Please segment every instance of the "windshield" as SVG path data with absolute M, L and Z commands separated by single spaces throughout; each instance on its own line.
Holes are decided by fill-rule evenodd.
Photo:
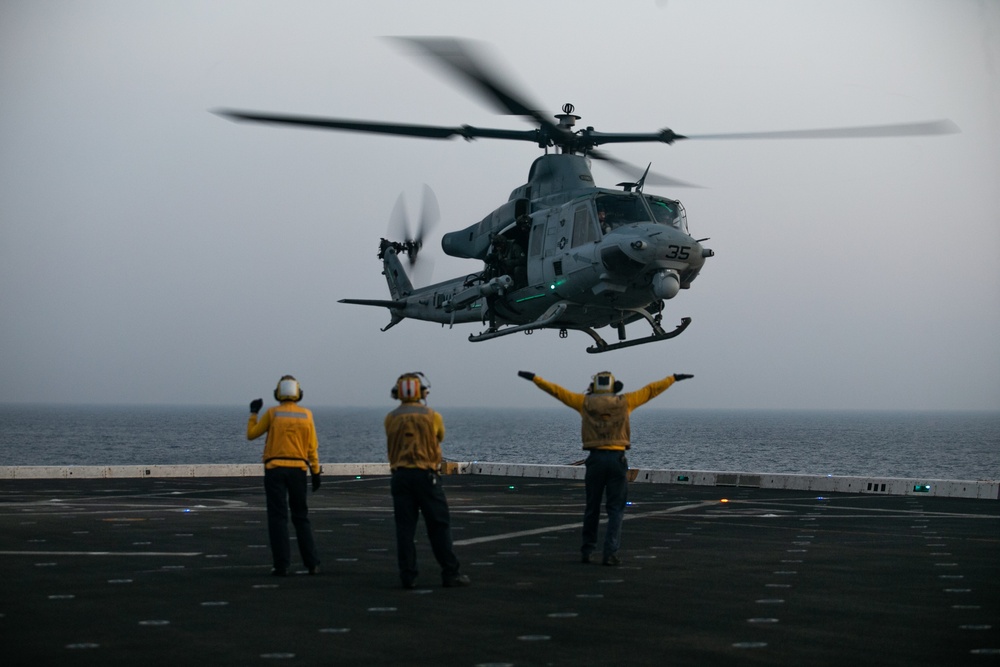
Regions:
M 656 222 L 663 224 L 669 225 L 687 233 L 686 216 L 684 209 L 680 202 L 650 195 L 644 195 Z
M 652 221 L 673 227 L 687 233 L 686 213 L 682 204 L 678 201 L 656 196 L 625 193 L 619 195 L 603 194 L 598 196 L 596 200 L 599 221 L 603 232 L 606 233 L 620 226 L 627 224 Z M 643 202 L 648 205 L 648 210 Z
M 640 222 L 650 222 L 650 214 L 643 205 L 641 200 L 638 196 L 627 194 L 621 195 L 601 195 L 597 197 L 598 218 L 603 232 L 607 232 L 622 225 Z

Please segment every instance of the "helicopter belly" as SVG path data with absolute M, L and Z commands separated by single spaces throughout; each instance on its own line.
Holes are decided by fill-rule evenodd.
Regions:
M 564 304 L 565 308 L 556 322 L 550 323 L 549 328 L 573 328 L 586 327 L 599 328 L 613 324 L 627 323 L 641 316 L 633 315 L 634 310 L 649 307 L 650 313 L 659 310 L 658 302 L 647 297 L 636 302 L 610 302 L 605 298 L 580 292 L 581 298 L 571 298 L 559 291 L 549 289 L 546 291 L 539 287 L 522 289 L 496 301 L 493 305 L 495 315 L 501 324 L 527 324 L 538 320 L 548 313 L 554 304 Z

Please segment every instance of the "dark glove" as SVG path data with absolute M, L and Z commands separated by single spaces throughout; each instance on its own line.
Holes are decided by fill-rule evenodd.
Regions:
M 312 484 L 312 489 L 314 493 L 320 488 L 321 484 L 321 473 L 313 473 L 311 478 Z
M 518 376 L 530 381 L 533 381 L 535 374 L 531 372 L 525 371 L 518 371 Z
M 674 376 L 673 377 L 675 381 L 680 381 L 688 379 L 695 377 L 694 376 L 690 374 L 674 374 Z
M 259 398 L 254 400 L 250 403 L 250 412 L 257 415 L 262 408 L 263 404 L 263 399 Z

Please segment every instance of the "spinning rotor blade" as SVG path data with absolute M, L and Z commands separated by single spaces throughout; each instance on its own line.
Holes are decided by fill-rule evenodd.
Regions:
M 417 239 L 421 242 L 426 235 L 440 220 L 440 210 L 438 201 L 433 191 L 429 186 L 425 184 L 423 190 L 423 199 L 417 235 Z
M 556 143 L 563 145 L 574 142 L 575 135 L 559 127 L 543 115 L 524 95 L 512 91 L 495 69 L 488 65 L 485 53 L 473 43 L 450 38 L 391 38 L 421 52 L 469 87 L 473 88 L 502 113 L 521 116 L 533 121 L 540 128 L 532 130 L 512 130 L 489 128 L 478 128 L 467 125 L 451 126 L 422 125 L 282 114 L 274 114 L 222 109 L 214 113 L 236 121 L 248 121 L 327 129 L 439 139 L 461 137 L 466 139 L 483 138 L 530 141 L 544 147 Z
M 637 182 L 641 178 L 648 184 L 656 186 L 700 188 L 703 186 L 696 185 L 655 172 L 649 171 L 648 167 L 644 169 L 640 167 L 614 157 L 602 151 L 592 150 L 587 153 L 592 158 L 606 162 L 622 174 Z
M 810 139 L 835 138 L 871 138 L 940 135 L 959 133 L 961 129 L 949 119 L 925 122 L 836 128 L 740 133 L 706 134 L 697 135 L 677 136 L 677 139 Z
M 406 207 L 405 197 L 403 193 L 399 195 L 391 213 L 388 226 L 388 232 L 391 238 L 398 239 L 397 251 L 407 255 L 408 263 L 407 273 L 412 283 L 417 286 L 424 286 L 431 282 L 434 265 L 432 258 L 422 258 L 418 263 L 417 259 L 425 236 L 439 220 L 439 211 L 436 197 L 428 185 L 424 185 L 423 201 L 421 209 L 421 216 L 417 224 L 416 236 L 411 235 L 411 227 Z
M 411 235 L 409 217 L 407 213 L 404 193 L 399 195 L 390 216 L 389 227 L 389 234 L 396 238 L 400 238 L 406 249 L 410 265 L 414 266 L 425 237 L 440 219 L 440 212 L 437 199 L 432 189 L 425 184 L 423 191 L 423 199 L 420 218 L 418 222 L 415 236 Z
M 488 64 L 489 59 L 484 48 L 473 42 L 444 37 L 440 38 L 416 38 L 398 37 L 393 39 L 398 42 L 409 45 L 426 55 L 463 83 L 478 91 L 484 98 L 502 113 L 529 118 L 550 132 L 561 132 L 561 130 L 538 110 L 539 106 L 528 101 L 525 95 L 514 91 L 504 81 L 497 68 Z
M 334 130 L 437 139 L 461 137 L 465 139 L 486 138 L 532 142 L 541 148 L 557 147 L 563 153 L 588 156 L 601 161 L 637 180 L 642 169 L 595 149 L 605 144 L 639 143 L 644 142 L 672 144 L 678 140 L 871 138 L 940 135 L 961 132 L 950 120 L 896 124 L 799 130 L 682 135 L 668 128 L 653 132 L 631 133 L 602 133 L 590 127 L 576 131 L 572 129 L 579 117 L 573 115 L 573 105 L 565 105 L 558 124 L 549 120 L 525 94 L 506 80 L 483 46 L 476 42 L 446 37 L 395 37 L 390 39 L 417 52 L 437 65 L 467 88 L 476 92 L 501 113 L 519 116 L 533 123 L 535 127 L 529 130 L 512 130 L 493 128 L 479 128 L 467 125 L 451 126 L 425 125 L 241 111 L 222 109 L 214 112 L 235 121 L 247 121 Z M 667 176 L 651 173 L 645 177 L 645 183 L 677 187 L 700 187 Z
M 222 109 L 213 112 L 218 115 L 236 121 L 246 121 L 326 129 L 438 139 L 450 139 L 454 137 L 461 137 L 467 139 L 490 138 L 536 142 L 540 140 L 538 130 L 511 130 L 484 128 L 478 128 L 466 125 L 452 127 L 331 118 L 325 117 L 261 113 Z
M 410 239 L 410 233 L 407 212 L 406 214 L 405 198 L 404 194 L 400 193 L 395 203 L 389 219 L 388 228 L 388 234 L 391 240 L 400 240 L 404 243 L 408 243 Z
M 462 128 L 393 123 L 387 123 L 308 116 L 246 112 L 234 110 L 216 110 L 215 114 L 237 121 L 247 121 L 340 130 L 445 139 L 461 134 Z

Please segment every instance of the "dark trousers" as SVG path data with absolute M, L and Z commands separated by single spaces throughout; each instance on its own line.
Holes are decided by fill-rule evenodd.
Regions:
M 446 581 L 458 575 L 459 562 L 453 551 L 448 504 L 437 473 L 429 470 L 410 468 L 397 468 L 392 474 L 391 483 L 397 543 L 397 552 L 400 576 L 404 585 L 412 584 L 418 574 L 416 548 L 414 540 L 419 514 L 423 514 L 428 536 L 434 556 L 441 568 L 442 579 Z
M 620 546 L 621 529 L 627 498 L 627 482 L 628 464 L 624 451 L 604 450 L 591 450 L 586 460 L 585 487 L 586 500 L 582 534 L 582 553 L 589 555 L 596 549 L 602 499 L 606 496 L 606 509 L 608 517 L 602 554 L 605 558 L 617 552 Z
M 288 522 L 289 509 L 295 530 L 300 554 L 306 567 L 311 568 L 320 564 L 308 515 L 307 498 L 307 473 L 304 469 L 288 467 L 276 467 L 265 470 L 264 482 L 267 506 L 269 540 L 272 552 L 274 567 L 279 570 L 287 570 L 290 565 L 290 552 Z

